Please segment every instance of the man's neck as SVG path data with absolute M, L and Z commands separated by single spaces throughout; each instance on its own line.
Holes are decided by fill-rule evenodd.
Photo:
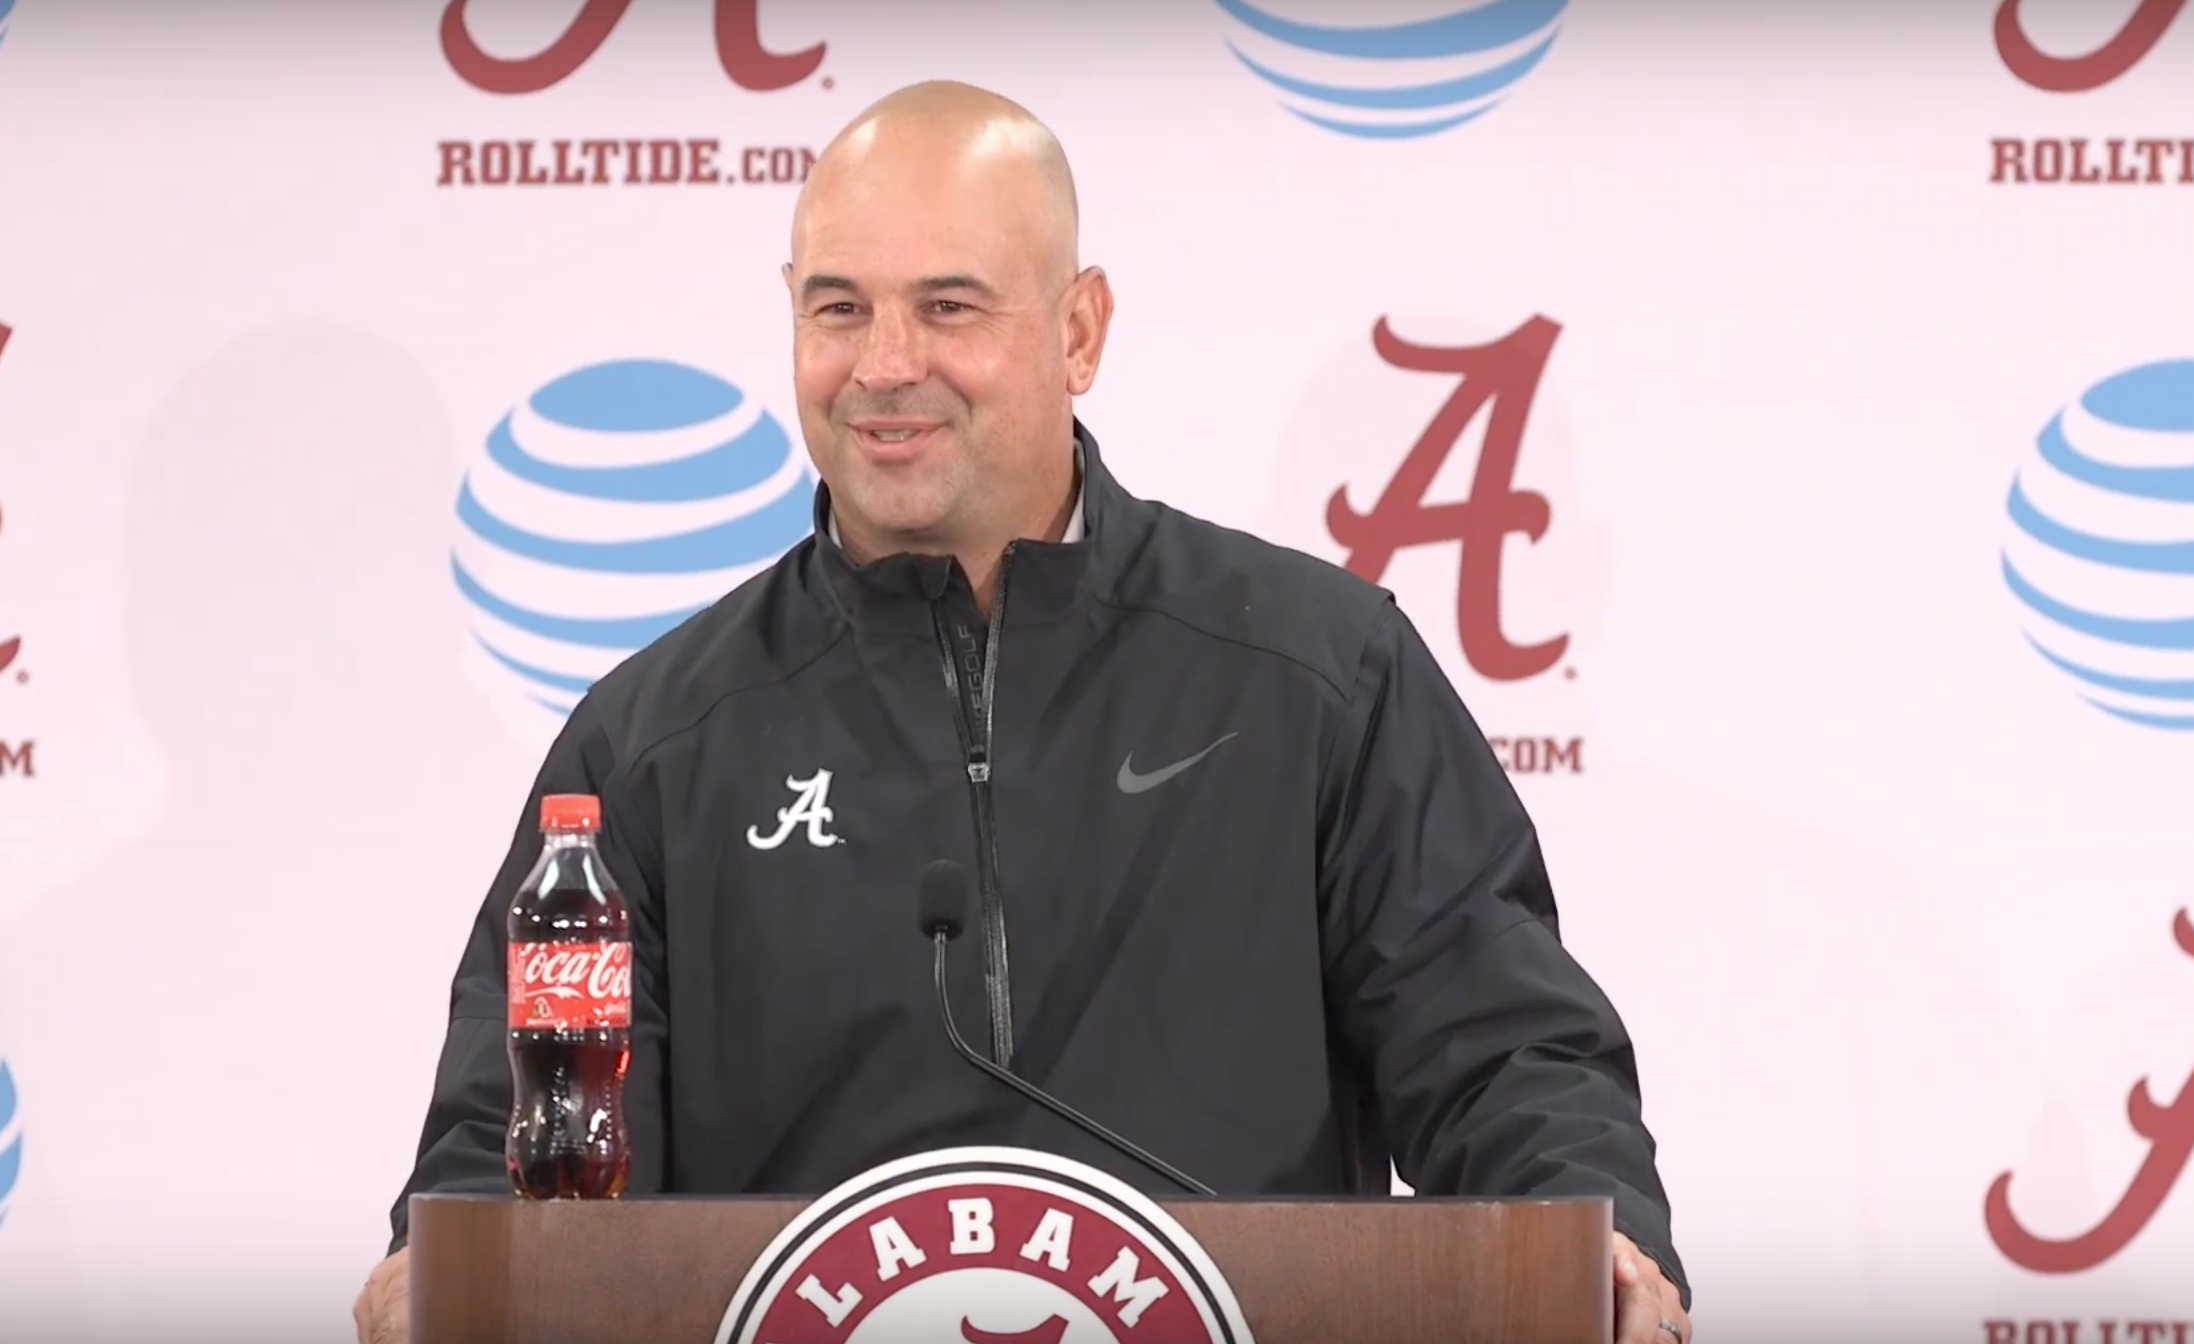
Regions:
M 1012 537 L 998 539 L 995 545 L 970 549 L 974 552 L 956 552 L 955 557 L 968 576 L 978 613 L 988 620 L 1002 567 L 1004 550 L 1012 541 L 1024 538 L 1052 543 L 1068 540 L 1079 540 L 1084 527 L 1081 479 L 1078 472 L 1073 487 L 1066 499 L 1040 529 L 1020 531 Z
M 1078 448 L 1068 493 L 1047 518 L 1033 527 L 1009 528 L 1004 534 L 952 548 L 951 553 L 969 578 L 979 612 L 987 619 L 995 592 L 1005 548 L 1014 540 L 1027 539 L 1049 542 L 1079 541 L 1086 531 L 1085 504 L 1086 480 Z M 835 509 L 828 518 L 829 535 L 857 566 L 907 548 L 886 544 L 873 546 L 857 536 L 850 545 L 841 533 Z

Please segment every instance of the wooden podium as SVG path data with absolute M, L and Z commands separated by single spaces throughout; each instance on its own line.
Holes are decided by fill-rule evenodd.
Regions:
M 1233 1288 L 1257 1344 L 1606 1344 L 1612 1335 L 1612 1208 L 1606 1199 L 1493 1201 L 1411 1198 L 1318 1201 L 1182 1197 L 1157 1201 L 1203 1247 Z M 711 1344 L 742 1275 L 807 1202 L 775 1198 L 670 1197 L 598 1202 L 528 1203 L 505 1197 L 421 1195 L 410 1199 L 410 1287 L 414 1344 Z

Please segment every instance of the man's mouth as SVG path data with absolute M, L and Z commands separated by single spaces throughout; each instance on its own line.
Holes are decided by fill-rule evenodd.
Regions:
M 910 457 L 922 451 L 927 441 L 942 429 L 942 425 L 899 421 L 855 421 L 849 423 L 858 443 L 870 454 L 883 460 L 897 460 Z

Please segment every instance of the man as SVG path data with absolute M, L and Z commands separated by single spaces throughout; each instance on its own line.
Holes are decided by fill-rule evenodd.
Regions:
M 867 111 L 823 153 L 795 209 L 789 284 L 801 428 L 821 479 L 815 532 L 774 567 L 597 683 L 548 755 L 535 791 L 599 794 L 608 858 L 634 910 L 633 1191 L 818 1193 L 880 1161 L 939 1146 L 995 1142 L 1047 1148 L 1157 1190 L 1163 1183 L 956 1060 L 938 1022 L 910 892 L 927 861 L 950 857 L 976 875 L 975 935 L 954 945 L 955 998 L 985 1007 L 975 1039 L 1005 1064 L 1225 1194 L 1385 1192 L 1390 1168 L 1423 1193 L 1612 1196 L 1618 1232 L 1611 1284 L 1620 1341 L 1688 1344 L 1687 1301 L 1623 1024 L 1564 949 L 1533 825 L 1439 666 L 1388 595 L 1329 565 L 1133 497 L 1115 482 L 1071 404 L 1095 379 L 1114 304 L 1103 272 L 1078 265 L 1075 187 L 1057 142 L 1017 104 L 958 84 L 903 89 Z M 406 1191 L 506 1190 L 503 916 L 538 846 L 530 806 L 464 956 L 416 1170 Z M 393 1246 L 356 1308 L 362 1338 L 398 1338 L 403 1328 L 405 1204 L 398 1199 Z

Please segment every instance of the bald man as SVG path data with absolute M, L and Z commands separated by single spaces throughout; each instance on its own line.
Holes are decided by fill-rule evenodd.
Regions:
M 797 205 L 787 266 L 800 426 L 820 477 L 813 534 L 772 567 L 596 683 L 549 752 L 463 957 L 415 1172 L 392 1212 L 394 1243 L 355 1308 L 362 1340 L 399 1340 L 405 1328 L 405 1196 L 422 1191 L 507 1192 L 504 920 L 540 845 L 534 822 L 544 794 L 599 795 L 606 857 L 633 910 L 632 1192 L 816 1194 L 891 1158 L 964 1143 L 1046 1148 L 1159 1192 L 1166 1182 L 965 1066 L 942 1033 L 909 901 L 918 873 L 942 857 L 973 875 L 972 929 L 950 949 L 954 1001 L 982 1007 L 976 1047 L 1226 1195 L 1385 1193 L 1392 1165 L 1421 1193 L 1612 1197 L 1619 1236 L 1610 1280 L 1620 1341 L 1686 1344 L 1688 1303 L 1623 1023 L 1563 946 L 1534 828 L 1479 729 L 1391 596 L 1336 568 L 1133 496 L 1113 478 L 1072 404 L 1095 380 L 1114 305 L 1105 274 L 1079 264 L 1074 182 L 1056 140 L 1019 105 L 961 84 L 920 84 L 867 109 L 823 153 Z

